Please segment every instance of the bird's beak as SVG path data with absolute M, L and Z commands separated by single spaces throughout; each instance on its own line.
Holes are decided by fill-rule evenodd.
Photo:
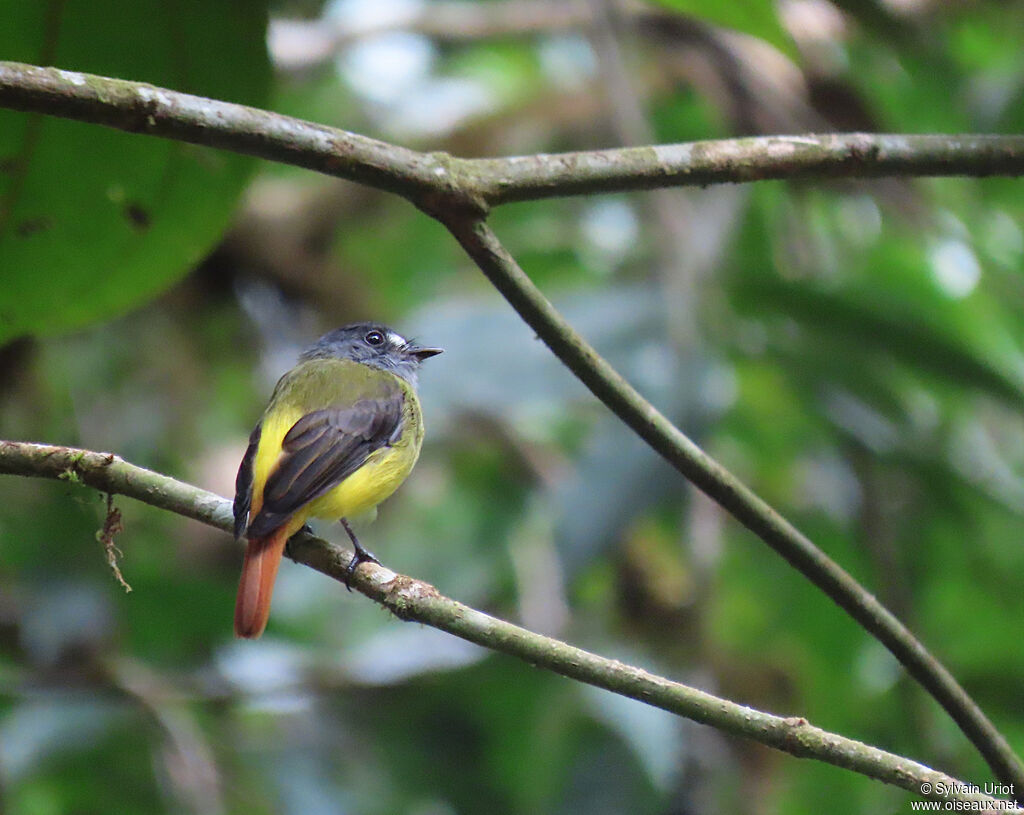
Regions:
M 407 354 L 417 359 L 417 361 L 421 362 L 426 359 L 442 353 L 444 349 L 433 347 L 411 346 L 405 350 Z

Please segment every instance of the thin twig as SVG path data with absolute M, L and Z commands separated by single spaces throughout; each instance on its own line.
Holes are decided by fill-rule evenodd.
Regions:
M 984 803 L 996 807 L 1008 804 L 975 791 L 974 787 L 908 759 L 815 727 L 801 717 L 785 718 L 765 713 L 672 681 L 619 661 L 607 659 L 482 613 L 441 594 L 433 586 L 366 561 L 357 569 L 351 585 L 393 612 L 400 619 L 426 624 L 490 649 L 500 651 L 534 665 L 800 757 L 822 761 L 934 799 L 973 802 L 975 811 Z M 114 455 L 72 448 L 13 441 L 0 441 L 0 473 L 32 477 L 64 478 L 105 492 L 124 495 L 231 533 L 233 525 L 230 500 L 130 463 Z M 292 558 L 345 584 L 352 550 L 300 532 L 288 547 Z
M 103 526 L 96 534 L 97 539 L 103 546 L 105 555 L 108 565 L 117 581 L 124 589 L 126 593 L 131 593 L 132 589 L 123 576 L 118 561 L 123 554 L 115 542 L 116 535 L 124 530 L 121 512 L 113 503 L 113 494 L 108 493 L 106 511 Z

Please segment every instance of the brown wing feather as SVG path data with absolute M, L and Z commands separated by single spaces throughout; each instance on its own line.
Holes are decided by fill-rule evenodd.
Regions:
M 247 534 L 249 538 L 264 537 L 280 526 L 302 506 L 320 497 L 358 469 L 372 452 L 386 446 L 400 434 L 402 417 L 403 394 L 397 388 L 393 395 L 385 398 L 361 400 L 349 406 L 315 411 L 304 416 L 295 423 L 283 439 L 281 456 L 264 486 L 262 507 L 250 522 Z
M 262 423 L 258 423 L 250 435 L 248 446 L 240 464 L 236 478 L 235 495 L 233 504 L 234 532 L 235 538 L 239 539 L 245 534 L 252 497 L 253 489 L 253 463 L 261 435 Z

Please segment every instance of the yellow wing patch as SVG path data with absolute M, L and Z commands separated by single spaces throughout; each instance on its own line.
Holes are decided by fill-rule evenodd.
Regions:
M 260 438 L 253 464 L 253 491 L 249 519 L 254 518 L 262 508 L 264 487 L 269 476 L 276 465 L 282 451 L 282 444 L 284 437 L 290 429 L 303 414 L 300 410 L 282 405 L 270 414 L 264 416 Z

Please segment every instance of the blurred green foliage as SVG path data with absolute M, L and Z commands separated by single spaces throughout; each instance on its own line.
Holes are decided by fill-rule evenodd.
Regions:
M 235 156 L 0 111 L 0 336 L 0 406 L 0 436 L 100 448 L 228 495 L 246 437 L 276 378 L 318 332 L 353 319 L 378 318 L 446 350 L 421 375 L 429 437 L 418 468 L 365 538 L 384 562 L 468 603 L 580 645 L 779 714 L 797 716 L 982 784 L 990 775 L 951 722 L 875 643 L 776 556 L 689 487 L 601 407 L 545 350 L 438 226 L 403 201 L 286 167 L 264 166 L 235 207 L 249 163 Z M 1022 619 L 1024 198 L 1015 179 L 785 183 L 515 204 L 493 213 L 495 231 L 573 323 L 648 397 L 881 597 L 945 662 L 1019 750 L 1024 749 Z M 0 809 L 20 815 L 73 812 L 472 813 L 894 812 L 907 810 L 909 795 L 828 766 L 795 760 L 403 622 L 307 569 L 283 566 L 268 634 L 255 643 L 232 642 L 230 620 L 241 550 L 222 534 L 123 499 L 122 568 L 132 593 L 116 585 L 97 542 L 106 500 L 73 484 L 6 477 L 0 488 Z M 1004 3 L 744 2 L 686 1 L 622 17 L 625 68 L 659 142 L 724 137 L 737 133 L 841 130 L 1014 132 L 1024 124 L 1024 7 Z M 581 30 L 538 24 L 519 34 L 498 23 L 502 0 L 476 3 L 482 26 L 446 37 L 424 24 L 442 9 L 367 33 L 372 2 L 286 2 L 273 7 L 274 109 L 426 149 L 490 156 L 619 144 L 617 101 L 607 99 L 609 62 Z M 3 57 L 144 80 L 221 98 L 260 103 L 266 75 L 262 10 L 253 3 L 4 3 Z M 338 35 L 336 50 L 317 50 L 326 24 Z M 733 25 L 756 40 L 722 35 L 719 24 Z M 283 36 L 283 18 L 309 23 Z M 679 11 L 710 25 L 687 29 Z M 147 221 L 125 216 L 137 201 Z
M 658 4 L 680 13 L 693 16 L 695 19 L 721 26 L 759 38 L 790 56 L 797 56 L 791 37 L 781 23 L 775 4 L 769 0 L 737 0 L 731 3 L 712 4 L 699 0 L 657 0 Z
M 137 138 L 133 135 L 71 121 L 0 111 L 0 246 L 3 252 L 3 286 L 0 290 L 0 343 L 24 334 L 51 335 L 114 316 L 153 297 L 200 262 L 226 229 L 232 208 L 248 179 L 254 163 L 245 157 L 170 141 Z M 266 21 L 261 4 L 216 3 L 182 0 L 169 4 L 157 0 L 45 3 L 4 0 L 0 4 L 0 52 L 4 59 L 137 80 L 206 96 L 255 105 L 266 103 L 270 72 L 263 41 Z

